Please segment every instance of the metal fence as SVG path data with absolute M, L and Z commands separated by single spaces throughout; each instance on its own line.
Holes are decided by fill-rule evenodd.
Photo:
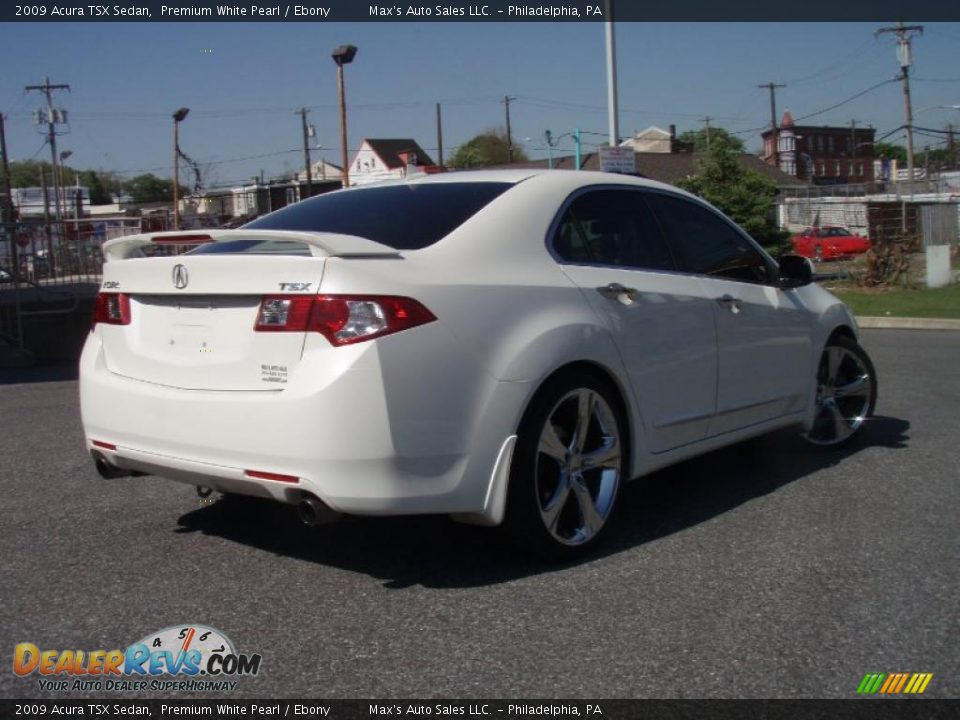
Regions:
M 934 245 L 960 245 L 960 188 L 955 177 L 913 181 L 782 189 L 779 199 L 778 217 L 781 227 L 793 233 L 812 227 L 841 226 L 859 234 L 868 236 L 876 242 L 903 242 L 908 250 L 915 251 Z
M 106 220 L 87 218 L 48 222 L 41 219 L 27 218 L 14 223 L 4 223 L 0 229 L 0 345 L 23 347 L 25 325 L 39 318 L 74 313 L 83 299 L 94 296 L 101 282 L 103 257 L 102 246 L 107 240 L 147 230 L 166 230 L 166 221 L 144 223 L 145 218 L 113 218 Z

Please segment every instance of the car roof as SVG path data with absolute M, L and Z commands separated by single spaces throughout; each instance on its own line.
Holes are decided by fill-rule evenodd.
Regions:
M 623 184 L 663 189 L 685 194 L 682 190 L 674 186 L 657 181 L 630 175 L 592 171 L 578 171 L 562 169 L 525 168 L 511 169 L 454 170 L 442 173 L 423 174 L 404 180 L 391 181 L 375 184 L 381 186 L 392 184 L 420 184 L 478 182 L 502 182 L 516 184 L 534 179 L 539 182 L 554 183 L 567 186 L 582 186 L 602 184 Z

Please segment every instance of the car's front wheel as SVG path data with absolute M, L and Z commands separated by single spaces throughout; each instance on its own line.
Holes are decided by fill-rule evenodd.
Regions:
M 853 439 L 862 429 L 867 418 L 873 414 L 877 395 L 877 379 L 873 364 L 868 354 L 855 340 L 842 336 L 835 336 L 829 340 L 824 349 L 817 370 L 816 408 L 813 424 L 806 437 L 811 443 L 821 446 L 839 446 Z
M 628 442 L 624 417 L 619 397 L 608 383 L 590 374 L 577 372 L 564 375 L 548 382 L 533 399 L 519 428 L 517 444 L 512 463 L 506 522 L 507 527 L 521 544 L 541 554 L 556 558 L 573 558 L 594 547 L 610 525 L 628 466 Z

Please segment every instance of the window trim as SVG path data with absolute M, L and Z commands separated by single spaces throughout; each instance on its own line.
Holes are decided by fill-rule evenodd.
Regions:
M 588 267 L 696 277 L 767 287 L 779 288 L 778 279 L 779 275 L 777 263 L 754 239 L 735 223 L 714 207 L 697 196 L 664 188 L 605 183 L 579 187 L 567 196 L 556 213 L 548 228 L 545 239 L 545 248 L 553 260 L 560 266 Z M 581 195 L 598 190 L 625 190 L 637 193 L 653 218 L 676 268 L 672 270 L 637 268 L 619 265 L 577 262 L 561 258 L 554 246 L 554 240 L 563 218 L 572 203 Z M 758 253 L 768 269 L 769 282 L 753 282 L 695 272 L 689 269 L 686 259 L 670 241 L 657 214 L 647 201 L 648 194 L 656 194 L 687 201 L 699 206 L 719 219 L 730 227 Z
M 559 265 L 565 266 L 587 267 L 664 274 L 689 274 L 682 270 L 682 264 L 675 250 L 664 235 L 661 225 L 643 195 L 647 187 L 607 183 L 579 187 L 568 195 L 556 213 L 548 228 L 545 239 L 545 247 L 551 258 Z M 554 246 L 554 241 L 561 224 L 571 205 L 580 197 L 586 194 L 604 190 L 616 190 L 636 193 L 653 220 L 674 266 L 672 270 L 646 268 L 588 262 L 578 262 L 561 257 Z M 579 222 L 576 229 L 583 239 Z
M 726 277 L 695 272 L 685 267 L 686 259 L 684 256 L 679 266 L 684 267 L 684 274 L 716 280 L 768 287 L 779 287 L 779 275 L 777 263 L 752 237 L 724 214 L 702 199 L 696 196 L 664 191 L 658 188 L 650 188 L 651 192 L 686 201 L 698 206 L 719 219 L 728 226 L 759 254 L 767 269 L 770 280 L 766 282 L 753 282 Z M 650 208 L 664 237 L 667 237 L 660 220 L 654 209 Z M 679 253 L 673 249 L 668 238 L 667 242 L 675 256 Z

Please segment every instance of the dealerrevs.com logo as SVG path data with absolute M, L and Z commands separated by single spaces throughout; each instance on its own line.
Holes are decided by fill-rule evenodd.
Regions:
M 25 642 L 15 645 L 13 668 L 15 674 L 22 677 L 38 675 L 39 690 L 51 692 L 90 691 L 134 692 L 147 691 L 231 691 L 238 685 L 238 677 L 258 675 L 262 655 L 238 653 L 230 639 L 220 631 L 204 625 L 191 624 L 168 627 L 149 635 L 124 649 L 100 650 L 42 649 L 33 643 Z

